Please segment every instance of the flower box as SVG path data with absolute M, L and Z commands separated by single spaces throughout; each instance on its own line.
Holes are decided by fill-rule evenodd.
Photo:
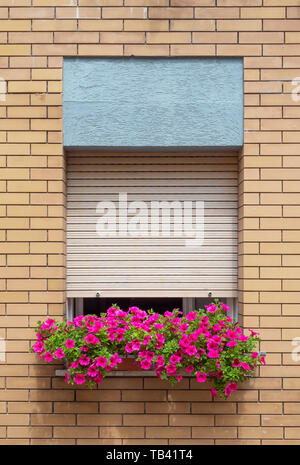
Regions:
M 119 376 L 124 373 L 143 376 L 157 376 L 174 384 L 181 381 L 184 376 L 194 376 L 200 384 L 209 379 L 214 386 L 211 390 L 213 396 L 229 397 L 230 393 L 237 389 L 237 382 L 245 381 L 253 374 L 256 367 L 265 362 L 263 356 L 254 350 L 259 339 L 253 330 L 249 336 L 244 335 L 240 327 L 226 313 L 230 308 L 216 299 L 214 303 L 206 306 L 206 310 L 199 309 L 184 316 L 177 310 L 158 314 L 152 311 L 146 312 L 136 307 L 132 307 L 126 312 L 116 307 L 112 307 L 99 317 L 94 315 L 79 316 L 72 321 L 57 323 L 52 319 L 48 318 L 45 323 L 39 322 L 37 332 L 38 340 L 31 349 L 47 362 L 64 358 L 67 360 L 66 382 L 70 384 L 88 384 L 90 388 L 97 386 L 105 376 Z

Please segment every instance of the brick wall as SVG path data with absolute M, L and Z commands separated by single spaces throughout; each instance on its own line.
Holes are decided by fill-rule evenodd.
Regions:
M 6 339 L 6 363 L 0 362 L 0 444 L 300 444 L 300 365 L 291 359 L 292 339 L 300 335 L 300 206 L 300 113 L 299 102 L 292 99 L 292 79 L 300 75 L 300 8 L 298 0 L 2 0 L 0 10 L 0 77 L 7 82 L 7 94 L 0 101 L 0 214 L 1 218 L 0 285 L 0 337 Z M 140 378 L 106 379 L 99 390 L 75 389 L 66 386 L 63 379 L 54 376 L 57 365 L 41 364 L 36 356 L 28 353 L 37 320 L 50 316 L 63 319 L 65 313 L 64 164 L 62 141 L 61 100 L 63 55 L 94 56 L 243 56 L 245 72 L 245 143 L 240 162 L 240 314 L 246 327 L 259 328 L 263 341 L 260 349 L 268 351 L 267 366 L 261 368 L 259 374 L 227 401 L 212 401 L 208 388 L 188 379 L 173 389 L 156 379 Z

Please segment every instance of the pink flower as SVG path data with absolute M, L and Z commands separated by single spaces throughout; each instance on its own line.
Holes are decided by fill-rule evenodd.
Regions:
M 173 354 L 170 358 L 170 362 L 174 364 L 179 363 L 181 359 L 181 357 L 177 356 L 179 355 Z
M 101 383 L 104 378 L 103 375 L 99 374 L 94 378 L 94 381 L 96 385 L 97 385 Z
M 251 355 L 252 358 L 257 359 L 259 354 L 258 352 L 252 352 Z
M 232 391 L 236 391 L 237 389 L 238 388 L 236 383 L 234 382 L 232 382 L 228 384 L 225 388 L 225 394 L 228 398 L 229 397 Z
M 236 341 L 228 341 L 226 345 L 229 347 L 233 347 L 237 345 Z
M 184 332 L 188 330 L 189 326 L 187 323 L 184 323 L 178 326 L 178 327 L 181 332 Z
M 93 366 L 91 365 L 88 369 L 87 373 L 89 377 L 93 377 L 92 378 L 96 377 L 99 373 L 95 366 Z
M 88 366 L 90 363 L 90 357 L 88 357 L 84 354 L 79 360 L 79 364 L 83 366 Z
M 40 341 L 37 342 L 32 346 L 35 353 L 39 353 L 43 352 L 44 347 L 44 343 Z
M 159 344 L 163 344 L 165 341 L 165 336 L 164 338 L 163 334 L 157 333 L 156 335 L 156 339 Z
M 207 345 L 207 349 L 210 350 L 217 350 L 218 348 L 218 344 L 214 341 L 211 339 L 210 339 Z
M 176 365 L 170 363 L 170 364 L 166 366 L 166 370 L 168 374 L 173 375 L 177 373 Z
M 236 391 L 238 388 L 237 384 L 235 382 L 231 382 L 229 385 L 229 386 L 231 390 L 232 391 Z
M 147 335 L 146 337 L 145 335 L 143 342 L 142 340 L 142 345 L 146 345 L 146 347 L 149 343 L 149 341 L 152 337 L 151 335 Z
M 177 381 L 181 381 L 183 379 L 182 375 L 178 375 L 177 377 Z
M 194 366 L 190 364 L 190 366 L 189 364 L 186 368 L 186 372 L 191 373 L 194 371 Z
M 215 332 L 219 332 L 221 330 L 221 326 L 219 324 L 215 324 L 214 326 L 213 324 L 212 330 Z
M 44 357 L 45 361 L 47 362 L 51 362 L 53 359 L 53 354 L 49 352 L 45 352 Z
M 186 315 L 186 319 L 189 321 L 192 321 L 196 319 L 197 315 L 197 313 L 195 312 L 190 312 Z
M 164 316 L 167 317 L 171 317 L 172 318 L 173 317 L 173 313 L 168 311 L 166 311 L 165 313 L 164 311 Z
M 251 369 L 248 363 L 242 362 L 241 362 L 240 366 L 241 365 L 243 369 L 247 370 L 251 370 Z
M 221 301 L 221 306 L 223 311 L 230 311 L 230 307 L 222 302 Z
M 189 346 L 185 349 L 185 353 L 190 356 L 192 356 L 196 354 L 197 352 L 197 350 L 195 346 L 191 345 Z
M 158 367 L 163 367 L 165 363 L 164 361 L 164 357 L 160 355 L 158 355 L 156 361 L 157 367 L 160 368 Z
M 258 335 L 261 333 L 258 333 L 250 329 L 249 330 L 252 335 Z
M 212 386 L 211 391 L 213 397 L 217 397 L 218 395 L 218 393 Z
M 204 306 L 206 307 L 206 311 L 208 311 L 210 313 L 214 313 L 218 310 L 218 306 L 216 305 L 207 305 L 209 306 Z
M 146 370 L 150 369 L 151 365 L 151 361 L 148 359 L 144 360 L 142 360 L 140 366 L 141 364 L 141 368 L 145 370 Z
M 75 344 L 75 341 L 71 339 L 67 339 L 67 342 L 66 340 L 65 344 L 68 349 L 74 348 Z
M 76 384 L 83 384 L 85 381 L 85 376 L 83 374 L 77 373 L 76 372 L 76 376 L 73 378 Z
M 68 383 L 70 379 L 70 378 L 67 372 L 65 374 L 65 381 L 68 385 Z
M 56 350 L 54 354 L 57 359 L 64 358 L 65 356 L 64 352 L 63 352 L 62 348 L 60 348 Z
M 205 373 L 197 372 L 196 374 L 196 378 L 198 383 L 202 383 L 206 381 L 207 379 L 207 374 Z
M 132 343 L 127 343 L 125 347 L 125 351 L 128 353 L 129 353 L 133 352 Z
M 158 329 L 163 329 L 164 327 L 164 325 L 159 323 L 154 323 L 153 325 L 156 329 L 160 330 Z
M 219 353 L 217 350 L 210 350 L 207 355 L 208 358 L 218 358 L 220 354 Z
M 215 343 L 220 344 L 222 341 L 222 337 L 217 335 L 215 335 L 211 338 Z
M 95 364 L 96 362 L 96 366 L 99 367 L 105 368 L 108 362 L 108 361 L 105 357 L 101 356 L 97 358 Z
M 232 363 L 232 367 L 239 367 L 241 364 L 239 360 L 238 359 L 234 359 L 234 362 Z
M 95 345 L 100 342 L 99 339 L 92 334 L 88 334 L 85 338 L 86 343 L 89 344 L 93 344 Z
M 131 306 L 128 310 L 129 312 L 134 313 L 138 313 L 140 310 L 138 307 L 134 306 L 132 308 Z
M 141 345 L 139 341 L 135 339 L 135 340 L 132 341 L 131 346 L 134 351 L 137 350 L 139 350 Z
M 225 394 L 228 398 L 229 397 L 232 391 L 231 390 L 228 384 L 225 388 Z
M 114 367 L 116 365 L 123 362 L 122 361 L 122 360 L 116 352 L 111 358 L 110 360 L 111 364 L 110 362 L 110 367 Z
M 265 359 L 264 355 L 263 357 L 262 355 L 260 361 L 264 364 L 262 365 L 266 365 Z
M 249 336 L 241 335 L 238 339 L 243 342 L 248 340 L 249 338 Z

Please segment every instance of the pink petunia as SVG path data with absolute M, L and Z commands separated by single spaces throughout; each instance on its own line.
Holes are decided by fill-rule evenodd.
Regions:
M 49 352 L 45 352 L 44 357 L 45 361 L 47 362 L 51 362 L 53 359 L 53 354 Z
M 218 310 L 218 306 L 216 305 L 207 305 L 209 306 L 204 306 L 206 307 L 206 311 L 208 311 L 210 313 L 214 313 Z
M 138 307 L 134 306 L 132 308 L 131 306 L 128 310 L 129 312 L 134 313 L 138 313 L 140 310 Z
M 230 307 L 222 302 L 221 301 L 221 306 L 223 311 L 230 311 Z
M 67 339 L 67 342 L 66 340 L 65 344 L 68 349 L 74 348 L 75 344 L 75 341 L 71 339 Z
M 212 330 L 215 332 L 219 332 L 221 330 L 221 326 L 218 324 L 216 324 L 212 326 Z
M 231 382 L 229 385 L 229 386 L 231 390 L 232 391 L 236 391 L 238 388 L 237 384 L 235 382 Z
M 151 361 L 146 359 L 147 360 L 142 360 L 140 364 L 142 369 L 146 370 L 150 369 L 151 365 Z
M 100 342 L 99 339 L 92 334 L 87 334 L 89 335 L 85 336 L 85 340 L 87 344 L 93 344 L 95 345 L 99 343 Z
M 83 366 L 88 366 L 90 363 L 90 357 L 88 357 L 84 354 L 79 360 L 79 364 Z
M 202 383 L 206 381 L 207 379 L 207 374 L 205 373 L 197 372 L 196 374 L 196 378 L 198 383 Z
M 248 370 L 250 370 L 251 369 L 248 363 L 242 362 L 239 364 L 241 365 L 243 369 Z
M 85 381 L 85 376 L 83 374 L 77 373 L 76 372 L 76 376 L 73 378 L 76 384 L 83 384 Z
M 94 378 L 99 374 L 98 369 L 97 371 L 96 367 L 91 365 L 88 369 L 87 373 L 89 377 Z
M 160 368 L 158 367 L 163 367 L 165 363 L 164 361 L 164 357 L 160 355 L 158 355 L 156 361 L 157 367 Z
M 235 341 L 228 341 L 226 345 L 229 347 L 231 347 L 231 348 L 237 345 L 237 342 Z
M 54 354 L 57 359 L 64 358 L 65 356 L 64 352 L 63 352 L 62 348 L 58 348 L 55 352 Z
M 192 356 L 196 354 L 197 352 L 197 350 L 195 346 L 191 345 L 189 346 L 185 349 L 185 353 L 190 356 Z
M 189 321 L 192 321 L 196 319 L 197 315 L 197 313 L 195 312 L 190 312 L 186 315 L 186 319 Z
M 105 357 L 101 356 L 97 358 L 95 362 L 97 367 L 100 367 L 105 368 L 108 362 L 108 361 Z
M 238 359 L 234 359 L 234 362 L 232 363 L 232 367 L 237 367 L 241 366 L 241 364 L 239 360 Z
M 39 353 L 43 352 L 44 348 L 44 343 L 40 341 L 37 342 L 32 346 L 35 353 Z
M 173 375 L 177 373 L 176 365 L 170 363 L 170 364 L 166 366 L 166 370 L 168 374 Z
M 218 392 L 212 387 L 211 389 L 211 393 L 213 397 L 217 397 L 218 396 Z
M 170 362 L 175 364 L 180 362 L 181 358 L 182 357 L 177 356 L 179 355 L 173 354 L 170 358 Z
M 195 369 L 194 366 L 195 365 L 188 365 L 185 370 L 187 373 L 193 373 L 194 369 Z
M 211 350 L 207 353 L 207 357 L 210 358 L 218 358 L 220 354 L 219 353 L 217 350 Z

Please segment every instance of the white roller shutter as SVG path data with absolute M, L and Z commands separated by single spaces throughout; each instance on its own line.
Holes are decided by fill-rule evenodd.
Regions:
M 68 163 L 67 198 L 67 297 L 94 297 L 98 291 L 105 297 L 206 297 L 210 291 L 216 297 L 236 297 L 237 290 L 237 155 L 225 153 L 152 153 L 70 152 L 67 156 Z M 99 201 L 113 201 L 117 207 L 120 193 L 127 194 L 128 207 L 132 201 L 144 202 L 149 209 L 152 201 L 178 201 L 183 205 L 183 201 L 204 202 L 204 241 L 202 246 L 187 246 L 185 237 L 172 233 L 168 236 L 152 237 L 147 231 L 143 237 L 122 236 L 104 237 L 97 234 L 96 227 L 99 214 L 96 210 Z M 190 221 L 196 220 L 194 208 Z M 116 223 L 119 226 L 118 207 Z M 171 216 L 172 224 L 175 216 Z

